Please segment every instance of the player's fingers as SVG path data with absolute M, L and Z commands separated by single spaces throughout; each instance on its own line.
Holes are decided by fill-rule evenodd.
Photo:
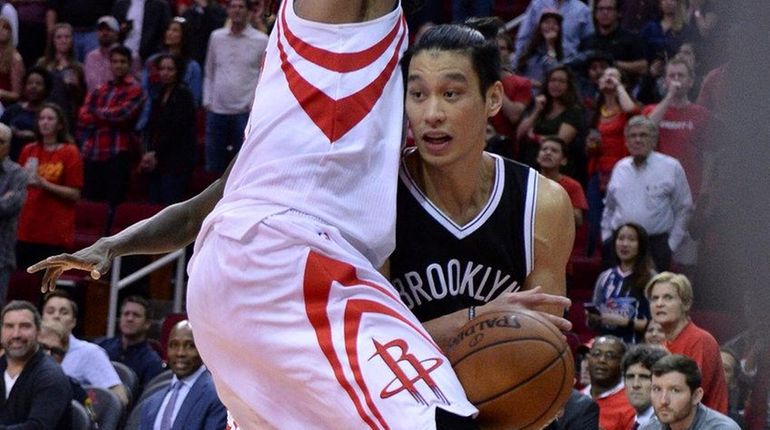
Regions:
M 571 300 L 565 297 L 544 293 L 537 292 L 533 293 L 527 294 L 510 295 L 509 299 L 511 303 L 517 303 L 526 307 L 544 305 L 552 305 L 567 308 L 571 307 Z
M 541 312 L 541 315 L 543 315 L 560 330 L 564 332 L 570 331 L 572 328 L 572 323 L 568 320 L 545 312 Z
M 53 291 L 56 287 L 56 282 L 59 278 L 63 272 L 63 269 L 56 267 L 58 268 L 51 268 L 47 269 L 44 275 L 41 285 L 41 292 L 45 293 L 48 291 Z
M 45 269 L 56 267 L 65 266 L 65 270 L 72 268 L 81 268 L 89 263 L 76 256 L 69 254 L 61 254 L 49 257 L 27 268 L 28 273 L 33 273 Z

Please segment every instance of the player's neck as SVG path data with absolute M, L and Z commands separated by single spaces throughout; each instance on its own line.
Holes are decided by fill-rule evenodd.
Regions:
M 445 166 L 432 166 L 427 163 L 417 156 L 412 159 L 410 171 L 418 186 L 425 194 L 432 203 L 439 207 L 444 214 L 448 216 L 457 224 L 464 225 L 477 216 L 489 200 L 495 176 L 495 160 L 488 155 L 484 154 L 472 162 L 465 161 Z

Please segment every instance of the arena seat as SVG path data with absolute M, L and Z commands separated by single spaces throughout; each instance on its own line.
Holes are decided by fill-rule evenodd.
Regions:
M 109 214 L 109 205 L 105 202 L 98 202 L 86 200 L 79 200 L 76 204 L 76 218 L 74 250 L 78 250 L 91 245 L 98 239 L 106 234 Z
M 120 204 L 116 207 L 111 225 L 109 229 L 109 234 L 115 234 L 121 231 L 127 227 L 139 221 L 150 217 L 154 215 L 165 207 L 162 205 L 145 203 L 125 202 Z

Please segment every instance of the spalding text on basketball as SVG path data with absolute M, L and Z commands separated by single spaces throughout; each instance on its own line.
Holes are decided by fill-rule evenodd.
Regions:
M 449 348 L 452 348 L 458 344 L 468 339 L 472 342 L 471 346 L 474 346 L 480 342 L 483 338 L 485 330 L 493 328 L 510 328 L 517 329 L 521 327 L 520 323 L 515 315 L 505 315 L 492 318 L 483 318 L 483 316 L 478 318 L 476 323 L 469 326 L 452 339 L 449 344 Z

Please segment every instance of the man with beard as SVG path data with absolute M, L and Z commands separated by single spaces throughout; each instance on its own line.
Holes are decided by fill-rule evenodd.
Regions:
M 90 92 L 113 78 L 110 68 L 110 48 L 118 42 L 120 28 L 117 20 L 112 16 L 107 15 L 99 18 L 97 27 L 98 47 L 87 53 L 84 62 L 84 71 L 87 91 Z M 141 61 L 136 53 L 132 54 L 132 74 L 136 76 L 139 72 L 142 66 Z
M 5 354 L 0 360 L 0 370 L 3 374 L 0 384 L 0 428 L 23 428 L 65 429 L 70 428 L 72 392 L 67 378 L 57 364 L 38 346 L 37 337 L 40 330 L 41 316 L 31 303 L 24 301 L 12 301 L 2 309 L 0 337 Z
M 740 428 L 733 420 L 722 414 L 701 404 L 704 392 L 701 386 L 701 373 L 695 361 L 683 355 L 675 354 L 660 359 L 652 368 L 652 381 L 651 398 L 657 420 L 652 420 L 641 430 L 736 430 Z
M 190 323 L 186 319 L 175 325 L 170 334 L 168 344 L 168 366 L 174 374 L 168 389 L 156 393 L 143 402 L 140 430 L 165 429 L 223 429 L 226 424 L 226 410 L 217 396 L 211 375 L 204 365 L 196 347 Z
M 599 423 L 602 430 L 625 430 L 631 427 L 635 415 L 635 411 L 625 394 L 620 365 L 622 358 L 627 350 L 623 341 L 615 336 L 608 335 L 596 338 L 588 354 L 588 362 L 591 384 L 582 391 L 590 396 L 599 404 L 600 414 Z

